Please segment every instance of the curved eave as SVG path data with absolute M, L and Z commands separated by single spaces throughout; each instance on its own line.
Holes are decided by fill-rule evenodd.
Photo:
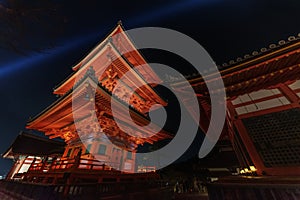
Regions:
M 224 69 L 219 72 L 221 75 L 226 86 L 226 79 L 231 76 L 232 76 L 236 73 L 239 73 L 248 71 L 256 67 L 259 67 L 266 68 L 267 71 L 266 65 L 267 65 L 272 62 L 277 62 L 281 59 L 289 56 L 295 54 L 299 54 L 300 52 L 300 41 L 297 41 L 297 42 L 284 46 L 280 48 L 264 54 L 262 54 L 249 60 L 245 60 L 245 61 L 233 66 L 229 68 Z M 196 85 L 205 84 L 205 83 L 202 77 L 196 77 L 189 80 L 189 81 L 192 85 Z M 176 88 L 179 87 L 184 86 L 184 82 L 178 81 L 180 82 L 172 83 L 172 86 Z M 215 73 L 209 75 L 205 77 L 208 81 L 210 78 L 212 81 L 217 74 Z
M 229 68 L 222 70 L 221 71 L 222 76 L 228 74 L 232 73 L 236 71 L 240 71 L 241 70 L 261 63 L 268 62 L 272 61 L 276 59 L 280 59 L 287 55 L 289 55 L 295 53 L 299 53 L 300 51 L 300 41 L 294 43 L 288 44 L 285 46 L 281 46 L 276 49 L 268 51 L 267 52 L 256 57 L 254 57 L 250 59 L 235 65 Z
M 125 64 L 128 68 L 128 70 L 133 69 L 133 71 L 137 74 L 136 78 L 137 76 L 138 81 L 142 83 L 142 85 L 146 87 L 151 94 L 156 98 L 161 105 L 165 106 L 167 105 L 167 101 L 161 96 L 156 91 L 151 85 L 152 84 L 148 84 L 144 77 L 140 72 L 141 71 L 136 70 L 134 67 L 128 60 L 125 56 L 121 54 L 114 44 L 113 43 L 111 44 L 113 48 L 121 57 L 124 61 Z M 137 88 L 142 94 L 144 92 L 141 89 Z M 152 69 L 147 64 L 146 69 Z M 137 50 L 134 51 L 138 52 Z M 149 71 L 152 71 L 153 74 L 153 71 L 151 70 Z M 144 67 L 143 69 L 145 69 Z
M 143 64 L 148 65 L 145 59 L 142 55 L 136 48 L 133 43 L 125 32 L 121 24 L 118 24 L 108 36 L 101 42 L 83 59 L 76 65 L 72 69 L 77 72 L 75 72 L 64 81 L 54 88 L 54 92 L 52 93 L 62 95 L 72 87 L 76 78 L 76 75 L 79 70 L 89 68 L 88 64 L 98 53 L 103 47 L 109 43 L 114 43 L 114 41 L 111 41 L 111 37 L 119 33 L 124 33 L 123 35 L 125 36 L 127 44 L 125 45 L 129 45 L 131 49 L 135 49 L 135 51 L 129 53 L 134 54 L 135 61 L 136 60 L 141 60 L 136 62 L 140 62 Z M 145 77 L 146 76 L 151 78 L 147 82 L 150 82 L 161 83 L 162 81 L 152 70 L 149 65 L 147 68 L 143 68 L 143 71 L 140 71 L 141 76 Z M 129 64 L 128 60 L 126 58 L 126 62 Z M 133 67 L 135 66 L 130 66 Z
M 96 86 L 97 84 L 97 90 L 99 90 L 98 94 L 100 94 L 106 98 L 113 98 L 113 100 L 117 102 L 120 106 L 127 107 L 128 107 L 128 105 L 120 99 L 118 97 L 114 96 L 105 88 L 99 84 L 88 76 L 83 78 L 71 89 L 71 90 L 64 95 L 59 98 L 58 100 L 48 107 L 42 112 L 28 122 L 26 128 L 29 129 L 33 129 L 45 132 L 48 128 L 45 129 L 44 125 L 40 125 L 45 123 L 47 128 L 50 124 L 53 124 L 50 126 L 56 126 L 55 122 L 60 120 L 58 115 L 53 116 L 56 113 L 61 109 L 64 107 L 64 111 L 68 113 L 72 112 L 72 98 L 73 89 L 75 89 L 83 87 L 83 84 L 88 80 L 92 81 Z M 134 116 L 142 121 L 149 121 L 150 119 L 145 117 L 145 116 L 140 113 L 133 108 L 129 106 L 130 113 Z M 65 119 L 64 123 L 61 128 L 70 125 L 69 121 L 72 121 L 72 125 L 74 123 L 72 114 L 70 116 Z M 158 137 L 169 138 L 173 137 L 172 135 L 167 132 L 163 130 L 161 130 Z M 54 119 L 48 120 L 52 117 L 54 117 Z
M 120 57 L 120 53 L 113 43 L 112 43 L 108 41 L 101 49 L 101 51 L 95 56 L 99 59 L 103 59 L 103 53 L 108 51 L 108 49 L 111 53 L 113 55 L 118 58 L 116 60 L 120 61 L 122 64 L 121 68 L 119 65 L 118 69 L 122 73 L 126 73 L 130 71 L 135 72 L 129 75 L 133 75 L 132 80 L 129 80 L 126 76 L 122 77 L 127 81 L 129 87 L 133 87 L 135 84 L 142 85 L 146 88 L 146 90 L 142 90 L 138 87 L 136 87 L 139 94 L 142 94 L 146 100 L 154 101 L 155 102 L 159 103 L 164 106 L 166 106 L 167 102 L 164 98 L 159 95 L 151 85 L 147 83 L 143 75 L 137 70 L 128 61 L 122 54 Z M 60 91 L 64 93 L 68 92 L 66 90 L 72 88 L 78 75 L 84 74 L 87 69 L 85 66 L 84 68 L 82 68 L 71 76 L 67 82 L 65 82 L 65 87 Z M 93 63 L 96 62 L 100 62 L 95 59 L 90 62 L 87 66 L 94 66 Z M 97 73 L 102 70 L 100 68 L 96 67 L 96 75 Z M 145 66 L 144 69 L 149 67 Z
M 38 156 L 42 156 L 52 154 L 50 153 L 57 154 L 62 154 L 65 144 L 64 142 L 54 141 L 56 140 L 50 140 L 46 138 L 24 132 L 20 132 L 18 136 L 15 139 L 10 146 L 2 155 L 3 158 L 8 158 L 12 159 L 16 156 L 23 155 Z M 44 151 L 46 152 L 36 150 L 39 148 L 34 147 L 33 149 L 29 149 L 25 147 L 28 146 L 33 143 L 42 145 L 43 143 L 45 148 L 45 144 L 48 148 Z M 49 152 L 50 147 L 54 147 L 53 151 Z M 22 147 L 21 149 L 19 148 Z

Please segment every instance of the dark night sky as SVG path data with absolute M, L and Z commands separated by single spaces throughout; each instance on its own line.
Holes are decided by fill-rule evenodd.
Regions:
M 170 28 L 181 32 L 195 39 L 209 52 L 219 66 L 224 62 L 262 48 L 293 35 L 297 35 L 300 31 L 300 0 L 287 0 L 283 1 L 275 0 L 172 0 L 161 1 L 157 0 L 147 1 L 112 1 L 80 0 L 63 3 L 59 1 L 38 1 L 26 0 L 5 1 L 1 0 L 0 5 L 0 87 L 1 102 L 0 129 L 1 139 L 0 152 L 3 153 L 8 147 L 20 131 L 24 129 L 27 120 L 41 111 L 57 98 L 52 93 L 54 87 L 67 77 L 72 72 L 71 67 L 77 63 L 92 48 L 105 37 L 116 24 L 118 20 L 122 20 L 125 29 L 147 26 L 152 26 Z M 6 174 L 11 163 L 9 160 L 0 159 L 0 175 Z

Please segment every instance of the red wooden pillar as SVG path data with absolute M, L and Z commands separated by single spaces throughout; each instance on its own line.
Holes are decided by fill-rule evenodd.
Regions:
M 261 175 L 265 168 L 263 163 L 253 143 L 251 138 L 250 138 L 244 125 L 241 119 L 239 119 L 238 115 L 235 110 L 234 107 L 230 101 L 228 101 L 227 104 L 227 108 L 230 113 L 230 118 L 234 127 L 236 128 L 240 137 L 242 141 L 242 145 L 246 148 L 247 152 L 243 152 L 241 149 L 242 152 L 239 153 L 241 153 L 243 158 L 247 158 L 248 157 L 244 154 L 247 153 L 249 154 L 251 160 L 257 169 L 258 170 L 257 173 Z M 248 162 L 250 162 L 250 161 L 246 159 L 242 159 L 246 161 L 247 167 L 251 166 L 253 164 Z
M 285 96 L 291 103 L 292 107 L 300 107 L 299 104 L 300 103 L 300 99 L 296 93 L 289 87 L 285 84 L 279 84 L 279 88 L 278 88 Z
M 227 122 L 229 138 L 235 151 L 237 157 L 242 168 L 243 167 L 249 166 L 249 164 L 246 158 L 245 152 L 243 152 L 242 148 L 243 146 L 237 138 L 236 139 L 235 132 L 235 127 L 234 122 L 237 117 L 237 114 L 230 100 L 228 100 L 227 103 L 227 112 L 228 110 L 227 119 L 226 117 Z
M 243 142 L 245 147 L 247 150 L 250 157 L 258 171 L 257 172 L 258 174 L 262 174 L 262 173 L 265 169 L 264 165 L 261 158 L 258 153 L 253 143 L 251 138 L 250 138 L 244 125 L 241 119 L 236 119 L 238 120 L 235 120 L 234 124 L 236 127 Z

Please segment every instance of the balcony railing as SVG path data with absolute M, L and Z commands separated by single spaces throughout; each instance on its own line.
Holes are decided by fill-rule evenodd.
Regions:
M 76 169 L 100 170 L 111 170 L 115 169 L 118 170 L 120 166 L 120 163 L 108 162 L 101 161 L 92 159 L 88 159 L 82 158 L 78 159 L 74 158 L 68 159 L 59 158 L 50 162 L 48 161 L 43 161 L 45 162 L 38 161 L 32 162 L 32 163 L 28 171 L 29 172 L 35 171 L 36 172 L 38 171 L 43 172 L 47 172 L 59 170 Z
M 129 182 L 107 183 L 78 184 L 58 184 L 54 185 L 31 183 L 11 181 L 5 180 L 0 180 L 0 192 L 6 193 L 7 195 L 17 199 L 85 199 L 95 199 L 96 196 L 98 199 L 103 198 L 111 199 L 110 196 L 117 200 L 120 199 L 171 199 L 172 192 L 170 187 L 165 187 L 165 184 L 158 181 Z

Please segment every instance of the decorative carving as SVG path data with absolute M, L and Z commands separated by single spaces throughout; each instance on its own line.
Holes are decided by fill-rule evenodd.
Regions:
M 118 77 L 118 73 L 115 71 L 114 71 L 112 67 L 110 68 L 105 72 L 106 74 L 106 78 L 103 82 L 102 80 L 102 86 L 106 88 L 108 91 L 112 92 L 114 88 L 117 83 Z
M 139 112 L 146 114 L 144 113 L 149 112 L 150 107 L 154 104 L 149 101 L 146 101 L 146 102 L 136 95 L 132 95 L 131 99 L 130 100 L 130 105 L 133 105 L 135 109 L 136 108 Z
M 122 86 L 121 86 L 116 89 L 113 94 L 123 101 L 128 103 L 130 98 L 130 93 L 129 89 L 124 86 L 126 85 Z

